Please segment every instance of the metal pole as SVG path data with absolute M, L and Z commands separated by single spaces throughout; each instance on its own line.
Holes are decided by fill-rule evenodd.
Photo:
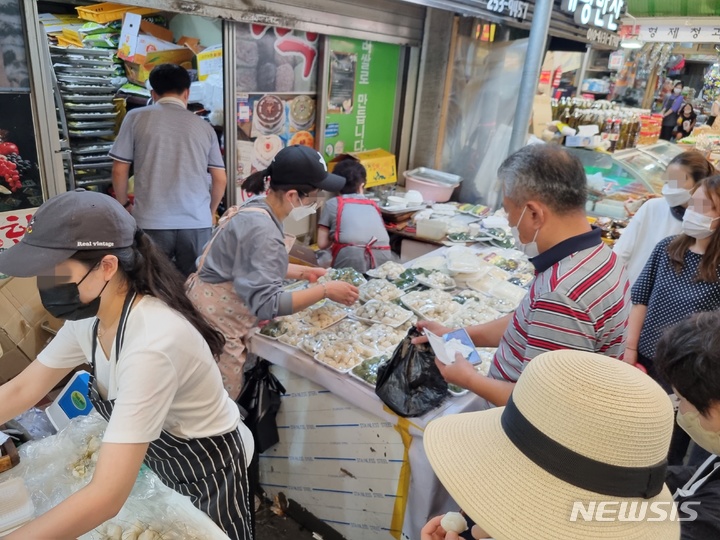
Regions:
M 510 154 L 524 146 L 528 132 L 528 128 L 532 114 L 533 106 L 539 80 L 540 73 L 544 58 L 553 4 L 553 0 L 536 0 L 529 40 L 527 53 L 523 69 L 519 95 L 510 143 Z
M 593 54 L 593 50 L 591 45 L 587 45 L 585 56 L 584 54 L 582 65 L 576 81 L 577 93 L 578 95 L 582 93 L 581 90 L 583 81 L 585 80 L 589 66 L 591 57 Z

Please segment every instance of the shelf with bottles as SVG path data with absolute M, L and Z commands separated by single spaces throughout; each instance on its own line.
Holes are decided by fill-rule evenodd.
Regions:
M 642 118 L 650 112 L 639 109 L 620 107 L 608 101 L 596 101 L 578 98 L 563 99 L 551 101 L 552 117 L 553 121 L 558 121 L 576 130 L 582 126 L 589 126 L 596 125 L 601 139 L 609 143 L 605 145 L 609 151 L 621 150 L 634 147 L 641 142 L 641 136 L 646 135 L 643 129 Z M 656 142 L 643 138 L 642 143 Z

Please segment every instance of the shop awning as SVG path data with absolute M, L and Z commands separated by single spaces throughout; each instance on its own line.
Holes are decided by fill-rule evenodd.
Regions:
M 695 17 L 720 16 L 720 3 L 716 0 L 627 0 L 627 12 L 635 17 Z

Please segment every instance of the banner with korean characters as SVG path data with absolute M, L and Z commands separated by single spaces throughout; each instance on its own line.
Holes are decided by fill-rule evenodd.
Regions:
M 612 32 L 618 31 L 621 17 L 623 14 L 626 4 L 626 0 L 562 0 L 561 9 L 565 12 L 573 15 L 576 23 L 583 26 L 590 26 Z
M 6 212 L 0 212 L 0 252 L 5 250 L 20 242 L 28 227 L 37 208 L 31 208 L 29 209 Z M 0 283 L 9 277 L 0 272 Z
M 327 160 L 345 152 L 358 152 L 378 148 L 391 151 L 400 54 L 400 46 L 369 41 L 333 37 L 329 41 L 330 73 L 326 111 L 325 142 L 324 153 Z
M 634 34 L 638 35 L 638 39 L 644 42 L 666 42 L 689 43 L 718 43 L 720 40 L 720 24 L 714 26 L 704 25 L 693 25 L 693 26 L 662 24 L 643 24 L 635 26 Z

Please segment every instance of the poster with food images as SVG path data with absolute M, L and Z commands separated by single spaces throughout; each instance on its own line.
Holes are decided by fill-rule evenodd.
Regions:
M 276 154 L 284 147 L 298 144 L 315 148 L 315 132 L 316 100 L 314 95 L 272 94 L 249 94 L 238 96 L 238 131 L 239 141 L 253 142 L 253 149 L 250 171 L 243 163 L 242 168 L 247 174 L 267 168 Z
M 300 144 L 315 148 L 316 95 L 319 34 L 252 24 L 241 24 L 237 33 L 236 44 L 237 132 L 238 161 L 237 166 L 239 180 L 243 179 L 253 172 L 265 169 L 280 150 L 289 145 Z
M 0 118 L 0 212 L 15 211 L 39 207 L 43 201 L 34 128 L 30 93 L 0 93 L 0 110 L 4 112 Z

